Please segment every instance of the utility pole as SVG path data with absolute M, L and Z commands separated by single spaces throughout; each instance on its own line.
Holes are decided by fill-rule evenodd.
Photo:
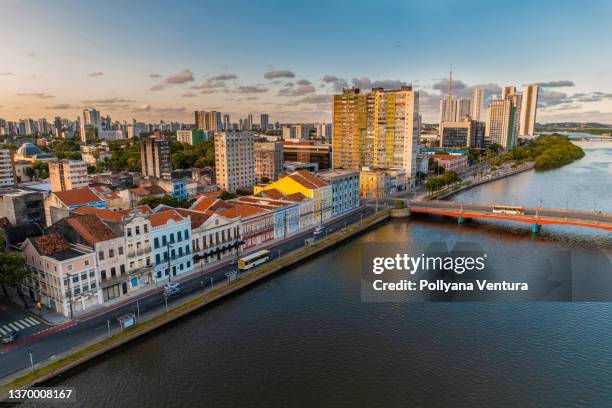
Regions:
M 31 349 L 27 349 L 29 350 L 27 351 L 29 355 L 31 366 L 31 370 L 32 372 L 36 371 L 34 369 L 33 354 Z
M 137 318 L 140 319 L 140 313 L 139 304 L 139 300 L 138 298 L 136 302 L 137 310 Z
M 107 320 L 107 325 L 108 337 L 111 337 L 110 322 L 110 320 Z

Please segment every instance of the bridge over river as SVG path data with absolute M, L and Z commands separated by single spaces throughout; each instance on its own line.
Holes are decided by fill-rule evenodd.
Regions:
M 543 208 L 535 208 L 511 206 L 506 206 L 499 204 L 476 204 L 452 201 L 408 201 L 408 207 L 411 213 L 421 213 L 456 217 L 460 223 L 468 219 L 495 219 L 520 222 L 531 224 L 533 232 L 538 232 L 542 225 L 565 225 L 585 227 L 612 231 L 612 214 L 605 213 L 598 211 L 586 211 L 567 209 Z

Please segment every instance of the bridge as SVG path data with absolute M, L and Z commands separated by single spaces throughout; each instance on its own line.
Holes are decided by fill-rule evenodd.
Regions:
M 449 216 L 457 218 L 460 223 L 468 219 L 494 219 L 526 223 L 531 224 L 532 232 L 539 232 L 541 225 L 564 225 L 584 227 L 612 231 L 612 215 L 598 211 L 586 211 L 565 209 L 520 207 L 520 211 L 515 212 L 500 210 L 500 204 L 476 204 L 451 201 L 408 201 L 409 212 Z M 493 210 L 495 205 L 498 210 Z

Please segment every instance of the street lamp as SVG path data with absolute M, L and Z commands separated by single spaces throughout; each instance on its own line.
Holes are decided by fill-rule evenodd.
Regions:
M 33 358 L 33 354 L 31 349 L 28 349 L 27 352 L 28 353 L 31 365 L 31 371 L 34 372 L 34 365 Z

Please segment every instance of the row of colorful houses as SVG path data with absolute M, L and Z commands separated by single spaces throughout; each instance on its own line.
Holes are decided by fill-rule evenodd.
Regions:
M 270 184 L 257 186 L 254 195 L 225 200 L 212 196 L 201 196 L 188 210 L 161 205 L 154 209 L 144 206 L 114 210 L 107 209 L 94 189 L 83 189 L 54 193 L 47 206 L 50 223 L 43 235 L 27 238 L 20 247 L 26 258 L 26 265 L 33 272 L 24 283 L 25 292 L 54 311 L 70 317 L 134 292 L 173 280 L 221 260 L 238 257 L 242 253 L 286 238 L 359 207 L 359 172 L 332 172 L 318 177 L 304 170 L 299 170 Z

